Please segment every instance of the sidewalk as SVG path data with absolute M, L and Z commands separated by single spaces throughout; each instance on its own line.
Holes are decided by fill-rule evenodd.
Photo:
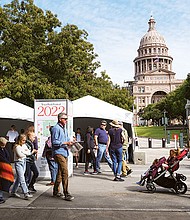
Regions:
M 157 213 L 156 216 L 166 215 L 163 213 L 170 213 L 169 215 L 173 216 L 173 212 L 179 213 L 183 211 L 183 215 L 186 215 L 186 211 L 190 213 L 189 197 L 190 199 L 190 191 L 188 190 L 186 194 L 181 196 L 177 195 L 171 190 L 157 186 L 156 194 L 148 193 L 145 186 L 141 187 L 135 184 L 139 179 L 141 174 L 146 171 L 152 161 L 152 158 L 169 155 L 169 148 L 149 148 L 141 145 L 140 150 L 146 151 L 147 157 L 147 164 L 141 165 L 129 164 L 133 171 L 133 173 L 126 178 L 124 182 L 113 182 L 114 176 L 107 163 L 101 163 L 102 174 L 83 176 L 84 168 L 84 164 L 80 164 L 78 169 L 74 168 L 74 176 L 69 178 L 69 190 L 75 198 L 71 203 L 60 198 L 54 198 L 52 195 L 52 187 L 45 184 L 49 182 L 49 179 L 38 179 L 36 186 L 37 191 L 32 199 L 27 201 L 22 199 L 12 198 L 7 199 L 6 203 L 0 205 L 0 212 L 2 213 L 7 212 L 6 218 L 0 218 L 5 220 L 10 213 L 11 220 L 18 219 L 18 214 L 24 219 L 31 217 L 31 219 L 62 219 L 64 215 L 64 219 L 89 219 L 94 220 L 102 216 L 102 219 L 125 219 L 131 215 L 130 213 L 135 213 L 135 216 L 134 220 L 139 219 L 139 214 L 141 215 L 141 219 L 146 219 L 151 212 Z M 181 162 L 179 171 L 188 177 L 186 183 L 190 187 L 190 160 L 186 158 Z M 177 219 L 187 219 L 189 218 L 179 218 Z M 17 215 L 13 215 L 16 211 Z

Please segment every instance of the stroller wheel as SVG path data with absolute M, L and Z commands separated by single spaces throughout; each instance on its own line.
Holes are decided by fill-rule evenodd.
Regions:
M 187 190 L 187 185 L 183 182 L 177 182 L 174 188 L 174 190 L 175 190 L 177 194 L 185 194 Z
M 148 182 L 146 186 L 147 190 L 151 192 L 155 192 L 156 190 L 156 188 L 154 184 L 149 182 Z
M 182 181 L 186 181 L 187 178 L 185 177 L 187 176 L 181 175 L 181 179 Z

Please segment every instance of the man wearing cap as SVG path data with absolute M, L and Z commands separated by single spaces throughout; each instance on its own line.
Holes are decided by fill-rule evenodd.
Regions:
M 95 140 L 95 145 L 98 150 L 96 161 L 96 169 L 97 173 L 101 173 L 100 170 L 100 163 L 103 155 L 111 169 L 112 169 L 113 164 L 109 154 L 108 147 L 109 147 L 108 142 L 108 135 L 106 129 L 107 123 L 104 119 L 103 121 L 102 119 L 100 127 L 95 130 L 94 138 Z
M 70 141 L 66 127 L 67 120 L 68 116 L 64 113 L 59 113 L 58 116 L 58 120 L 57 124 L 53 127 L 51 131 L 52 149 L 54 158 L 58 165 L 58 172 L 56 178 L 56 179 L 53 190 L 53 196 L 61 196 L 60 192 L 59 194 L 59 187 L 61 182 L 63 187 L 64 198 L 66 201 L 70 201 L 74 199 L 75 198 L 69 194 L 68 189 L 68 169 L 67 162 L 69 153 L 68 150 L 68 146 L 71 146 L 73 143 Z
M 124 138 L 123 136 L 122 129 L 121 129 L 118 121 L 117 120 L 113 120 L 110 124 L 112 127 L 108 132 L 108 142 L 110 149 L 111 156 L 113 163 L 113 167 L 114 177 L 115 175 L 114 181 L 123 181 L 125 180 L 121 178 L 120 173 L 121 175 L 122 163 L 122 150 L 123 150 L 122 146 Z

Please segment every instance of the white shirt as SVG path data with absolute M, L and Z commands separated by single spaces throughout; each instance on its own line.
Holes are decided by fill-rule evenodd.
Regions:
M 13 130 L 9 130 L 6 135 L 9 139 L 8 141 L 12 143 L 14 143 L 16 138 L 20 135 L 19 134 L 18 132 Z
M 21 161 L 25 158 L 27 157 L 25 156 L 31 155 L 31 153 L 27 146 L 25 145 L 27 144 L 23 144 L 21 147 L 21 145 L 17 145 L 14 150 L 14 161 Z
M 81 134 L 77 133 L 76 136 L 76 138 L 77 142 L 81 142 Z

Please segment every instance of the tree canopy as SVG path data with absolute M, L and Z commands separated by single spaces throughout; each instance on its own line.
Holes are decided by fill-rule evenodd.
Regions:
M 27 0 L 23 1 L 13 0 L 11 3 L 0 7 L 0 91 L 0 97 L 8 97 L 33 107 L 34 99 L 67 99 L 74 100 L 89 94 L 108 102 L 128 110 L 132 110 L 133 101 L 133 97 L 130 96 L 128 91 L 113 83 L 108 75 L 103 71 L 99 77 L 96 72 L 98 67 L 100 67 L 100 63 L 97 59 L 98 55 L 94 52 L 94 48 L 93 44 L 87 41 L 88 33 L 84 30 L 80 30 L 75 24 L 68 24 L 63 27 L 57 16 L 50 11 L 44 11 L 36 6 L 32 0 Z

